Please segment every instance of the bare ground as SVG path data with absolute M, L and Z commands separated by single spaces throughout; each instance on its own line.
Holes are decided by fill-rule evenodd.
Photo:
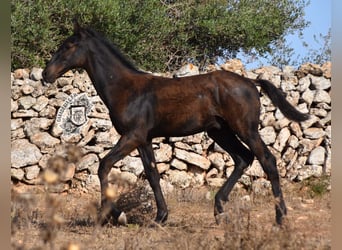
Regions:
M 138 186 L 121 195 L 118 202 L 127 213 L 129 225 L 125 226 L 119 226 L 107 225 L 102 227 L 98 225 L 97 218 L 100 196 L 99 192 L 85 192 L 75 188 L 60 194 L 54 194 L 46 191 L 43 186 L 29 186 L 21 184 L 13 185 L 12 190 L 12 207 L 11 211 L 12 229 L 11 245 L 13 249 L 66 249 L 70 250 L 87 249 L 240 249 L 331 249 L 331 207 L 330 192 L 326 190 L 326 186 L 319 186 L 321 180 L 311 182 L 299 183 L 282 182 L 283 190 L 288 209 L 288 215 L 282 228 L 275 225 L 274 202 L 269 190 L 263 195 L 258 195 L 241 188 L 234 189 L 225 208 L 229 216 L 228 223 L 216 225 L 213 213 L 213 198 L 216 190 L 208 187 L 181 189 L 177 189 L 165 196 L 169 209 L 169 219 L 163 226 L 157 225 L 153 221 L 156 212 L 153 196 L 147 193 L 145 189 Z

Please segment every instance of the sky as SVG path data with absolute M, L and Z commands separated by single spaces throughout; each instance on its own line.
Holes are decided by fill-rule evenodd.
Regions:
M 310 4 L 305 8 L 305 19 L 310 22 L 309 26 L 303 31 L 303 37 L 304 41 L 308 44 L 308 48 L 302 47 L 302 40 L 298 39 L 298 35 L 288 35 L 287 40 L 291 45 L 295 52 L 294 57 L 298 56 L 303 57 L 307 54 L 309 49 L 315 49 L 319 48 L 323 45 L 318 43 L 314 40 L 314 34 L 319 38 L 319 34 L 326 35 L 331 27 L 332 11 L 332 0 L 310 0 Z M 260 63 L 263 65 L 268 64 L 266 60 L 261 60 L 261 62 L 254 62 L 247 64 L 244 62 L 245 67 L 248 69 L 253 69 L 259 67 Z M 243 61 L 245 60 L 242 57 L 239 58 Z

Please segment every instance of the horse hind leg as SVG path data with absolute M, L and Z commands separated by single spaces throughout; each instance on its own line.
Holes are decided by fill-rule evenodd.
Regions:
M 224 214 L 223 203 L 228 201 L 228 198 L 231 191 L 236 183 L 242 175 L 244 171 L 252 162 L 254 158 L 253 153 L 246 148 L 237 138 L 235 134 L 228 128 L 224 129 L 208 131 L 208 135 L 225 150 L 226 150 L 233 159 L 235 165 L 234 169 L 232 173 L 224 184 L 215 195 L 214 214 L 217 225 L 224 219 L 228 217 Z
M 287 213 L 287 211 L 285 203 L 280 185 L 280 180 L 276 164 L 276 160 L 272 153 L 269 150 L 265 144 L 262 140 L 258 132 L 254 132 L 254 134 L 248 136 L 246 142 L 251 150 L 255 155 L 261 164 L 263 169 L 271 183 L 272 187 L 272 192 L 275 198 L 276 222 L 280 225 L 282 224 L 283 218 Z

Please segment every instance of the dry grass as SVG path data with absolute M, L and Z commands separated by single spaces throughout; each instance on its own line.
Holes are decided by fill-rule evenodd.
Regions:
M 117 201 L 127 213 L 129 223 L 127 227 L 109 225 L 102 227 L 97 224 L 98 204 L 101 195 L 97 192 L 91 192 L 85 193 L 76 189 L 72 189 L 61 194 L 47 192 L 45 186 L 34 186 L 18 185 L 12 187 L 12 236 L 11 241 L 13 249 L 67 249 L 71 250 L 84 249 L 255 249 L 331 249 L 331 219 L 330 192 L 324 192 L 319 195 L 312 195 L 311 183 L 299 184 L 283 183 L 285 197 L 289 210 L 287 220 L 282 228 L 275 226 L 274 209 L 274 203 L 270 195 L 255 195 L 243 189 L 234 189 L 231 195 L 231 201 L 227 203 L 225 208 L 229 215 L 228 224 L 216 225 L 213 215 L 213 198 L 215 191 L 205 187 L 182 190 L 178 189 L 166 196 L 170 212 L 168 222 L 162 226 L 155 224 L 153 220 L 156 211 L 153 196 L 146 191 L 145 184 L 141 184 L 121 195 Z

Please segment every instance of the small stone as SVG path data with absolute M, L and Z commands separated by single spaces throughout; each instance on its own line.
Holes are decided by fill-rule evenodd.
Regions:
M 175 74 L 176 77 L 182 77 L 187 76 L 198 75 L 199 73 L 199 68 L 196 66 L 190 63 L 188 64 L 187 64 L 181 67 Z
M 42 80 L 42 73 L 43 69 L 39 68 L 34 68 L 36 67 L 32 68 L 31 72 L 30 73 L 30 79 L 35 80 L 33 81 L 38 81 Z
M 214 187 L 220 187 L 224 184 L 226 180 L 223 178 L 210 178 L 206 179 L 206 180 L 209 186 Z
M 38 147 L 33 144 L 31 144 L 28 140 L 24 139 L 20 139 L 12 142 L 11 147 L 11 159 L 12 167 L 16 168 L 20 168 L 26 166 L 37 164 L 42 156 Z
M 32 107 L 35 111 L 39 112 L 43 110 L 48 104 L 49 103 L 49 99 L 48 98 L 44 96 L 41 96 L 37 98 L 36 102 Z
M 257 160 L 255 160 L 251 163 L 253 164 L 249 167 L 245 173 L 245 174 L 249 176 L 260 177 L 265 177 L 265 174 L 259 161 Z
M 187 164 L 184 162 L 176 158 L 174 158 L 171 162 L 171 164 L 170 165 L 175 168 L 179 170 L 187 170 Z
M 20 98 L 19 98 L 18 102 L 19 104 L 19 108 L 22 108 L 26 110 L 30 109 L 36 102 L 36 99 L 31 96 L 24 96 Z
M 123 165 L 122 169 L 123 171 L 127 171 L 132 173 L 138 176 L 144 171 L 144 168 L 141 160 L 140 157 L 138 157 L 126 156 L 123 160 Z
M 34 87 L 30 85 L 23 85 L 21 88 L 21 90 L 24 95 L 28 95 L 34 92 Z
M 37 178 L 40 172 L 40 168 L 36 165 L 33 166 L 27 167 L 26 166 L 25 171 L 26 172 L 25 176 L 27 180 L 31 180 Z
M 16 112 L 12 113 L 12 117 L 15 118 L 27 118 L 38 117 L 38 113 L 32 110 L 19 110 Z
M 202 156 L 192 152 L 188 152 L 188 151 L 176 148 L 175 147 L 174 152 L 175 156 L 179 159 L 189 163 L 197 166 L 201 168 L 206 170 L 207 169 L 210 167 L 211 163 L 208 159 Z
M 297 86 L 297 90 L 302 93 L 303 92 L 307 90 L 311 84 L 311 80 L 309 76 L 306 76 L 300 79 L 298 84 Z
M 90 174 L 97 174 L 97 170 L 99 165 L 99 160 L 96 154 L 91 154 L 93 153 L 86 155 L 77 163 L 76 168 L 77 171 L 88 170 L 92 173 Z
M 176 170 L 168 170 L 166 174 L 168 175 L 168 179 L 170 183 L 178 187 L 183 188 L 189 187 L 191 182 L 191 176 L 186 173 L 188 172 Z
M 18 110 L 19 106 L 18 107 L 18 102 L 14 100 L 11 98 L 11 113 L 12 113 Z
M 22 180 L 24 177 L 25 173 L 23 169 L 17 168 L 11 168 L 11 178 L 13 178 L 17 180 Z
M 325 150 L 322 146 L 318 146 L 318 147 L 312 150 L 308 158 L 308 163 L 314 165 L 323 165 L 325 161 Z
M 208 158 L 212 164 L 213 165 L 218 169 L 221 170 L 223 170 L 225 165 L 225 160 L 224 162 L 223 156 L 222 154 L 217 152 L 215 152 L 211 153 L 208 157 Z
M 162 143 L 160 143 L 159 146 L 159 148 L 154 150 L 156 161 L 157 163 L 162 162 L 169 162 L 172 158 L 172 147 L 170 145 Z
M 268 126 L 263 128 L 259 131 L 259 132 L 262 139 L 266 145 L 270 145 L 274 143 L 276 139 L 276 135 L 274 127 L 270 126 Z
M 45 132 L 34 133 L 30 138 L 31 142 L 36 145 L 43 151 L 47 149 L 48 148 L 52 148 L 56 145 L 60 143 L 60 140 L 51 136 L 49 133 Z
M 169 170 L 170 169 L 170 165 L 166 163 L 158 163 L 157 166 L 158 173 L 161 174 Z
M 319 102 L 327 103 L 331 103 L 331 98 L 329 94 L 324 90 L 317 90 L 314 97 L 313 102 L 314 102 L 321 103 Z
M 309 139 L 317 139 L 323 137 L 325 134 L 324 130 L 322 128 L 318 128 L 312 127 L 313 128 L 308 128 L 303 131 L 305 137 Z
M 289 138 L 291 134 L 289 129 L 286 127 L 282 129 L 278 135 L 278 136 L 273 146 L 273 148 L 274 148 L 280 152 L 282 152 L 283 148 L 285 147 L 286 143 Z
M 325 78 L 326 77 L 316 77 L 312 76 L 311 78 L 312 84 L 315 88 L 316 89 L 321 90 L 325 90 L 330 88 L 331 86 L 331 82 L 330 80 Z
M 14 71 L 14 79 L 25 79 L 29 77 L 29 70 L 27 69 L 17 69 L 15 70 Z
M 304 91 L 302 95 L 302 99 L 310 106 L 312 103 L 314 99 L 315 93 L 315 92 L 309 89 L 308 89 Z

